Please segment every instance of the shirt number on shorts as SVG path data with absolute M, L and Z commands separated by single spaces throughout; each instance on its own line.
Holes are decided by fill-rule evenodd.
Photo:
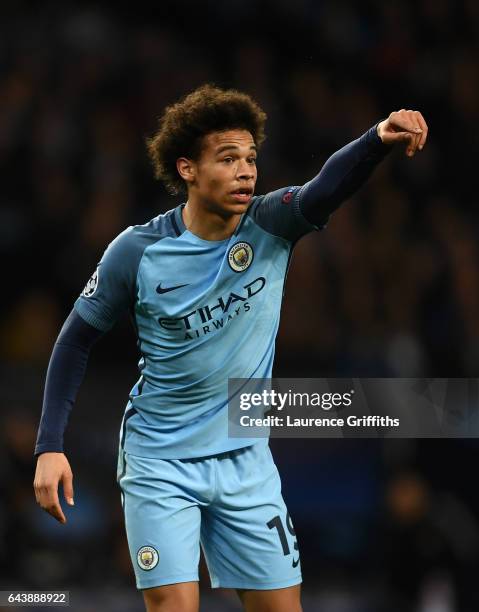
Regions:
M 267 525 L 270 530 L 276 528 L 279 537 L 283 552 L 285 556 L 291 554 L 290 548 L 288 542 L 285 529 L 282 521 L 280 516 L 278 515 L 270 520 Z M 288 511 L 286 518 L 286 526 L 290 534 L 294 537 L 296 536 L 292 521 Z M 299 555 L 297 560 L 293 559 L 293 567 L 297 567 L 299 563 Z M 296 538 L 294 541 L 294 548 L 297 552 L 298 548 L 298 544 Z

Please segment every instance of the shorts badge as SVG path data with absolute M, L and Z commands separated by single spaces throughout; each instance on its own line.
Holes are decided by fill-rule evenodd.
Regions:
M 152 570 L 158 564 L 159 560 L 159 555 L 157 551 L 154 547 L 150 546 L 143 546 L 138 550 L 137 557 L 137 561 L 140 568 L 146 571 Z

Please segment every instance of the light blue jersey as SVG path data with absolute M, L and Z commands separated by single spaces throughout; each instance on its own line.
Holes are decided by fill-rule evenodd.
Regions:
M 96 271 L 75 304 L 76 310 L 85 321 L 101 330 L 108 330 L 127 309 L 133 313 L 141 357 L 139 364 L 141 377 L 131 391 L 120 433 L 120 443 L 127 453 L 147 458 L 180 459 L 210 456 L 255 444 L 259 439 L 229 438 L 227 424 L 228 378 L 265 378 L 271 375 L 284 284 L 293 245 L 304 234 L 315 229 L 302 215 L 299 206 L 302 188 L 294 187 L 255 197 L 231 237 L 221 241 L 205 241 L 186 229 L 182 219 L 183 204 L 144 225 L 129 227 L 109 245 Z

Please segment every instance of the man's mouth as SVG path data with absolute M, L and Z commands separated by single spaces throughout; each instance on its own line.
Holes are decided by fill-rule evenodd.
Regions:
M 240 203 L 248 203 L 251 198 L 253 194 L 253 188 L 249 187 L 243 187 L 231 192 L 231 196 L 232 196 L 234 200 Z

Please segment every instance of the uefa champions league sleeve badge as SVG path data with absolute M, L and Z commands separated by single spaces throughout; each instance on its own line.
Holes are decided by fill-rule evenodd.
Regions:
M 99 268 L 97 268 L 88 281 L 86 285 L 81 294 L 84 298 L 90 298 L 95 292 L 98 286 L 99 276 Z

